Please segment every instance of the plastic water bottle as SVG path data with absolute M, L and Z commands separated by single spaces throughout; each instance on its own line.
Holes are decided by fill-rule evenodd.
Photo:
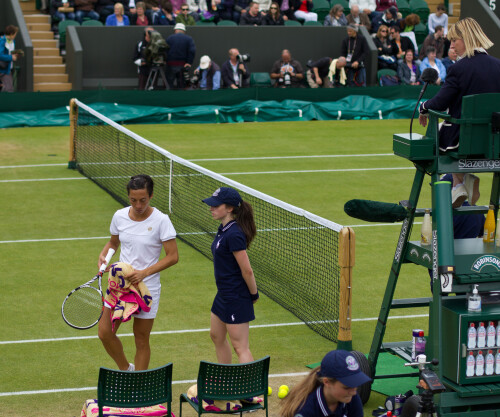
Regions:
M 495 223 L 494 206 L 490 205 L 484 225 L 484 229 L 483 242 L 494 242 L 495 234 Z
M 467 346 L 469 349 L 473 349 L 476 347 L 477 339 L 477 332 L 475 326 L 475 325 L 472 321 L 468 330 L 468 341 Z
M 424 341 L 424 352 L 417 352 L 417 348 L 418 340 L 420 336 L 421 333 L 423 337 L 423 330 L 419 329 L 413 329 L 412 332 L 412 348 L 411 357 L 412 361 L 415 361 L 417 356 L 421 353 L 425 353 L 425 338 Z M 421 344 L 419 346 L 421 349 Z
M 490 321 L 488 326 L 487 329 L 487 347 L 494 347 L 496 342 L 496 330 L 493 321 Z
M 420 330 L 417 338 L 416 339 L 415 350 L 416 356 L 420 355 L 421 354 L 425 354 L 426 339 L 425 339 L 423 330 Z
M 471 294 L 468 299 L 468 311 L 473 312 L 480 312 L 481 310 L 481 297 L 478 293 L 477 284 L 476 284 Z
M 500 321 L 498 321 L 498 325 L 496 329 L 496 344 L 499 348 L 500 346 Z
M 475 360 L 474 355 L 472 351 L 470 351 L 469 354 L 468 358 L 467 356 L 466 369 L 466 375 L 467 377 L 471 377 L 474 376 L 475 372 Z M 500 353 L 499 355 L 496 356 L 500 356 Z
M 487 356 L 486 354 L 485 363 L 486 363 L 485 370 L 485 374 L 488 375 L 493 375 L 494 371 L 495 359 L 492 350 L 489 350 Z
M 432 241 L 432 226 L 430 214 L 430 210 L 426 208 L 425 212 L 421 230 L 421 245 L 424 246 L 430 245 Z
M 486 347 L 486 330 L 484 324 L 484 322 L 480 322 L 477 332 L 477 346 L 478 348 L 482 348 Z
M 475 371 L 476 376 L 480 376 L 484 375 L 484 357 L 481 350 L 480 350 L 476 358 L 476 373 Z
M 498 375 L 500 375 L 500 348 L 497 352 L 497 354 L 495 356 L 495 373 Z

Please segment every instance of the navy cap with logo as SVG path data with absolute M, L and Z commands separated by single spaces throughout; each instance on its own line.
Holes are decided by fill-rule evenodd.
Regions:
M 372 380 L 365 373 L 361 371 L 360 366 L 358 362 L 351 352 L 343 350 L 335 350 L 326 354 L 321 363 L 321 368 L 318 374 L 321 377 L 333 378 L 345 385 L 352 388 L 357 387 Z
M 239 207 L 242 203 L 242 199 L 238 191 L 232 188 L 228 187 L 220 187 L 213 193 L 211 197 L 202 200 L 203 202 L 212 207 L 218 206 L 222 204 L 227 204 L 235 207 Z

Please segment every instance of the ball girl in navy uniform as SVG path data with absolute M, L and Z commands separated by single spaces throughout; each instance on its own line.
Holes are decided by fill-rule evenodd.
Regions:
M 236 190 L 228 187 L 221 187 L 214 192 L 212 196 L 203 200 L 209 206 L 213 219 L 221 222 L 216 236 L 211 247 L 214 263 L 214 271 L 217 288 L 217 294 L 212 305 L 210 335 L 215 347 L 217 359 L 220 363 L 231 363 L 232 351 L 227 339 L 228 333 L 234 350 L 238 357 L 240 363 L 244 363 L 254 361 L 249 346 L 249 322 L 255 319 L 253 304 L 258 300 L 259 296 L 253 271 L 247 254 L 247 250 L 256 234 L 256 228 L 251 205 L 243 200 Z
M 361 371 L 359 363 L 350 352 L 342 350 L 335 350 L 326 354 L 322 360 L 321 365 L 312 370 L 307 377 L 291 390 L 287 397 L 282 402 L 281 417 L 363 417 L 363 407 L 362 402 L 357 392 L 357 387 L 372 380 Z

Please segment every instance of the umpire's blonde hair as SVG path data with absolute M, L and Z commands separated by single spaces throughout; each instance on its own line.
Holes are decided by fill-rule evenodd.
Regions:
M 450 41 L 458 39 L 463 40 L 465 47 L 465 56 L 470 57 L 474 56 L 474 50 L 480 48 L 489 49 L 493 44 L 483 31 L 477 21 L 472 18 L 466 18 L 459 21 L 450 27 L 447 36 Z

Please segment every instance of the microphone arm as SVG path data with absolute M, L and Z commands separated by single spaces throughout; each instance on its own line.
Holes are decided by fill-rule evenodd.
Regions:
M 424 93 L 426 89 L 429 84 L 434 84 L 438 80 L 439 76 L 438 72 L 432 68 L 427 68 L 422 72 L 421 79 L 425 82 L 421 90 L 411 118 L 410 127 L 410 140 L 412 140 L 412 126 L 416 110 Z
M 421 90 L 414 109 L 413 112 L 410 123 L 410 140 L 412 140 L 412 126 L 415 114 L 418 106 L 429 83 L 427 82 L 425 82 Z

